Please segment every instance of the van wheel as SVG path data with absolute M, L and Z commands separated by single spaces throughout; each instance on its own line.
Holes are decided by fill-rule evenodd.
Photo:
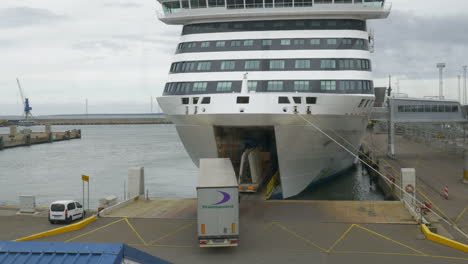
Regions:
M 67 225 L 68 224 L 72 222 L 72 217 L 70 216 L 66 221 Z
M 54 224 L 54 221 L 53 220 L 49 220 L 50 224 Z

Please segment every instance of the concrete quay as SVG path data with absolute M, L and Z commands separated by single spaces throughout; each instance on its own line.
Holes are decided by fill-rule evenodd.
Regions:
M 69 119 L 64 118 L 62 119 L 35 119 L 36 122 L 43 125 L 109 125 L 130 124 L 170 124 L 172 123 L 169 119 L 165 118 L 91 118 Z
M 242 200 L 240 210 L 240 233 L 239 248 L 198 248 L 196 218 L 193 209 L 194 199 L 169 200 L 165 199 L 152 199 L 149 201 L 141 200 L 113 212 L 111 216 L 100 218 L 79 230 L 38 239 L 33 241 L 125 243 L 148 253 L 175 263 L 279 263 L 285 262 L 294 263 L 411 263 L 467 263 L 468 259 L 466 253 L 423 239 L 418 225 L 405 218 L 410 217 L 399 202 L 351 202 L 303 201 L 266 201 Z M 10 209 L 10 215 L 0 214 L 0 240 L 10 240 L 19 238 L 30 232 L 38 232 L 45 228 L 54 228 L 58 225 L 50 225 L 45 216 L 29 216 L 12 214 Z M 385 219 L 386 223 L 376 224 L 374 219 Z
M 81 138 L 81 130 L 74 129 L 69 131 L 61 132 L 32 132 L 25 134 L 20 133 L 6 134 L 0 134 L 0 150 L 5 149 L 24 146 L 28 146 L 38 144 L 50 143 L 54 142 Z
M 432 209 L 443 218 L 451 224 L 446 223 L 438 217 L 431 213 L 427 214 L 426 219 L 430 221 L 432 226 L 438 229 L 438 233 L 466 244 L 468 243 L 468 239 L 452 228 L 455 226 L 462 230 L 465 234 L 468 233 L 468 184 L 463 184 L 464 162 L 463 155 L 456 152 L 450 152 L 443 149 L 420 142 L 414 141 L 407 137 L 401 135 L 396 137 L 395 143 L 396 157 L 394 160 L 387 157 L 387 134 L 369 134 L 365 140 L 364 151 L 369 152 L 373 160 L 378 162 L 379 171 L 388 177 L 386 178 L 394 177 L 396 184 L 401 184 L 401 168 L 416 168 L 416 198 L 422 201 L 428 202 L 432 205 Z M 449 198 L 445 199 L 442 194 L 445 186 L 448 186 L 449 194 Z M 394 196 L 401 197 L 401 191 L 392 189 Z

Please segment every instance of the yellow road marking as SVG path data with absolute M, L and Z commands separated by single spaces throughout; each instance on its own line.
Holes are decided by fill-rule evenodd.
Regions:
M 339 239 L 335 241 L 333 245 L 327 250 L 327 252 L 331 252 L 332 249 L 350 232 L 355 225 L 356 224 L 351 224 L 353 225 L 350 225 L 348 229 L 343 233 Z
M 148 244 L 144 245 L 145 244 L 127 244 L 130 246 L 139 246 L 156 247 L 165 247 L 182 248 L 191 248 L 195 246 L 179 245 L 161 245 L 159 244 L 155 245 L 157 244 L 152 245 Z
M 407 248 L 422 255 L 428 255 L 420 251 L 402 243 L 392 239 L 391 238 L 376 232 L 359 225 L 356 224 L 355 226 L 361 229 L 369 232 L 380 237 L 395 243 L 399 245 Z
M 183 226 L 174 231 L 167 234 L 155 240 L 154 240 L 147 244 L 149 245 L 154 245 L 154 243 L 168 237 L 173 235 L 193 225 L 195 223 L 190 223 L 188 224 Z
M 456 216 L 455 223 L 457 223 L 458 222 L 468 208 L 468 207 L 467 205 L 457 217 Z
M 290 230 L 284 226 L 276 222 L 273 224 L 281 228 L 285 231 L 293 235 L 297 238 L 301 240 L 302 240 L 308 244 L 313 246 L 325 252 L 327 252 L 327 250 L 323 248 L 311 241 L 303 237 L 291 230 Z
M 358 251 L 334 251 L 331 253 L 346 254 L 367 254 L 386 255 L 397 255 L 408 256 L 421 257 L 440 258 L 447 259 L 464 260 L 468 260 L 468 258 L 457 257 L 443 256 L 428 255 L 410 254 L 400 253 L 380 252 L 376 252 Z
M 117 223 L 125 220 L 125 218 L 122 218 L 120 219 L 105 225 L 92 230 L 88 232 L 84 233 L 72 238 L 65 241 L 66 242 L 70 242 L 74 240 L 87 235 L 102 229 Z
M 132 230 L 141 242 L 142 242 L 146 247 L 147 243 L 137 231 L 127 218 L 125 218 L 125 221 L 127 224 Z

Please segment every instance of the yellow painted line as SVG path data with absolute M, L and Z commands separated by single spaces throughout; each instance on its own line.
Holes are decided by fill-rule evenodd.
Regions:
M 335 241 L 331 247 L 326 251 L 329 252 L 340 242 L 340 241 L 344 239 L 345 236 L 346 238 L 346 236 L 352 229 L 355 225 L 356 224 L 351 224 L 353 225 L 350 225 L 348 229 L 343 233 L 339 239 Z
M 133 225 L 132 225 L 128 219 L 129 218 L 125 218 L 125 221 L 127 224 L 132 230 L 141 242 L 142 242 L 146 247 L 147 243 L 137 231 Z
M 276 222 L 273 224 L 281 228 L 285 231 L 293 235 L 297 238 L 307 243 L 308 244 L 313 246 L 325 252 L 327 252 L 327 249 L 323 248 L 311 241 L 303 237 L 291 230 L 290 230 L 284 226 Z
M 95 215 L 76 223 L 54 229 L 43 232 L 29 236 L 21 238 L 14 240 L 15 241 L 27 241 L 37 239 L 39 238 L 51 236 L 68 232 L 75 231 L 81 229 L 97 219 L 97 215 Z
M 412 254 L 399 253 L 383 252 L 376 252 L 358 251 L 333 251 L 333 253 L 342 254 L 367 254 L 386 255 L 395 255 L 408 256 L 421 257 L 440 258 L 445 259 L 464 260 L 468 260 L 468 258 L 457 257 L 445 256 L 426 255 Z
M 458 222 L 468 208 L 468 207 L 467 205 L 457 217 L 456 216 L 455 223 L 457 223 Z
M 428 255 L 424 253 L 407 245 L 392 239 L 391 238 L 376 232 L 366 228 L 357 224 L 356 223 L 356 227 L 357 227 L 363 230 L 367 231 L 371 233 L 387 240 L 395 243 L 399 245 L 407 248 L 421 255 Z
M 97 228 L 85 233 L 79 235 L 70 239 L 69 239 L 64 242 L 70 242 L 79 238 L 85 236 L 94 232 L 102 229 L 124 220 L 124 218 L 122 218 L 113 222 Z
M 158 245 L 154 244 L 152 245 L 148 244 L 144 245 L 145 244 L 127 244 L 130 246 L 139 246 L 156 247 L 164 247 L 181 248 L 192 248 L 195 246 L 181 245 L 164 245 L 156 244 Z
M 430 231 L 428 227 L 424 224 L 422 224 L 421 227 L 422 232 L 423 232 L 427 239 L 432 241 L 452 248 L 457 249 L 466 253 L 468 253 L 468 245 L 463 244 L 459 242 L 449 239 L 434 233 Z
M 154 243 L 168 237 L 173 235 L 193 225 L 195 223 L 190 223 L 188 224 L 183 226 L 174 231 L 162 236 L 162 237 L 157 238 L 159 239 L 154 240 L 147 245 L 154 245 Z

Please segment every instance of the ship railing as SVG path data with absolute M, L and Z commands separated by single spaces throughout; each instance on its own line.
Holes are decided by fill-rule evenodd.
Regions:
M 209 8 L 240 9 L 269 8 L 293 8 L 316 7 L 335 6 L 333 5 L 346 6 L 358 6 L 376 8 L 391 9 L 391 4 L 386 2 L 386 0 L 262 0 L 261 2 L 257 0 L 245 0 L 241 1 L 231 0 L 211 1 L 209 0 L 196 2 L 198 6 L 192 6 L 195 2 L 188 0 L 158 0 L 161 4 L 162 8 L 157 10 L 158 17 L 163 17 L 166 15 L 178 14 L 179 12 L 183 12 L 187 10 L 197 10 Z

